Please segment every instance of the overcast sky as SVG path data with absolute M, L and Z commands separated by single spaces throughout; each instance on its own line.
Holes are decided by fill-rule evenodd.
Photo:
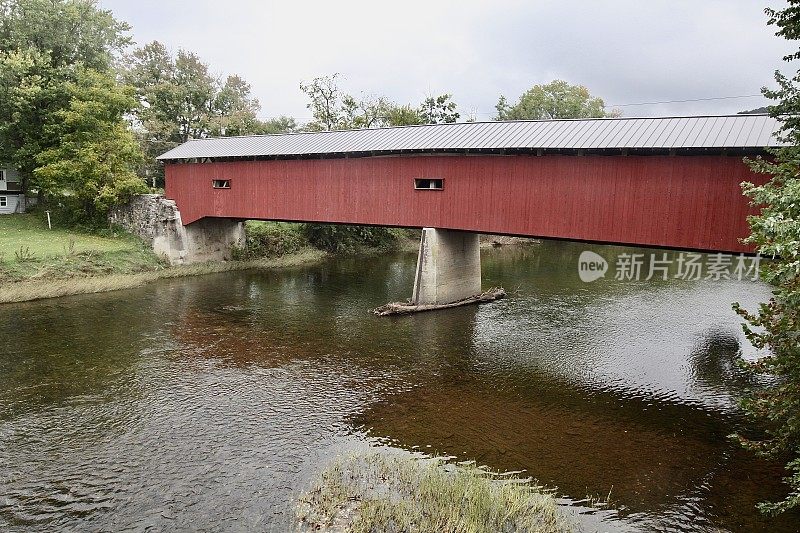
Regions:
M 630 106 L 624 104 L 759 94 L 761 86 L 771 84 L 773 70 L 786 67 L 779 59 L 796 46 L 774 36 L 774 28 L 765 25 L 764 5 L 783 6 L 778 0 L 610 0 L 604 1 L 554 0 L 364 1 L 342 0 L 320 2 L 236 0 L 101 0 L 101 5 L 132 26 L 134 39 L 140 44 L 158 39 L 174 52 L 182 48 L 196 52 L 219 75 L 235 73 L 247 79 L 262 104 L 262 117 L 290 114 L 302 122 L 310 120 L 305 98 L 299 89 L 299 81 L 339 71 L 344 77 L 341 87 L 352 93 L 384 95 L 399 103 L 417 103 L 429 94 L 452 93 L 464 118 L 474 112 L 478 120 L 491 120 L 499 94 L 505 94 L 513 103 L 526 88 L 558 78 L 583 85 L 628 116 L 712 114 L 730 113 L 765 105 L 761 97 L 654 105 Z

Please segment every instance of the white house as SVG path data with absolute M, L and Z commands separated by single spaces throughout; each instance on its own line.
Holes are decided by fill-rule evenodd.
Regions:
M 0 214 L 20 213 L 25 212 L 26 205 L 24 191 L 22 193 L 20 179 L 18 174 L 14 169 L 0 167 Z

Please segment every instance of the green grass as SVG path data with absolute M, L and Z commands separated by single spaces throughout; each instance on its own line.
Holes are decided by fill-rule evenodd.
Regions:
M 160 279 L 194 276 L 238 270 L 282 268 L 310 263 L 321 259 L 326 255 L 319 250 L 305 249 L 294 254 L 276 258 L 251 261 L 214 262 L 170 267 L 160 267 L 150 271 L 135 273 L 115 273 L 82 277 L 73 277 L 61 279 L 36 279 L 4 284 L 0 296 L 0 304 L 82 294 L 87 294 L 134 288 L 139 287 Z
M 39 279 L 62 279 L 116 273 L 133 273 L 153 270 L 163 266 L 162 261 L 139 239 L 131 235 L 119 232 L 107 237 L 77 232 L 62 228 L 48 229 L 46 223 L 33 214 L 0 215 L 0 282 L 14 282 Z
M 421 459 L 405 455 L 370 453 L 339 459 L 322 472 L 310 490 L 300 496 L 296 513 L 302 529 L 363 533 L 376 531 L 387 532 L 491 532 L 520 531 L 535 533 L 559 533 L 573 531 L 575 526 L 560 512 L 553 496 L 527 480 L 492 472 L 469 463 L 451 464 L 439 459 Z
M 80 294 L 103 292 L 138 287 L 158 279 L 191 276 L 237 270 L 284 267 L 307 263 L 321 259 L 326 254 L 318 250 L 297 246 L 268 258 L 249 258 L 245 261 L 214 262 L 171 267 L 138 238 L 124 232 L 113 232 L 108 236 L 89 234 L 62 228 L 47 229 L 46 223 L 33 214 L 0 216 L 0 304 Z M 266 226 L 266 230 L 295 231 L 291 226 Z
M 122 238 L 111 238 L 82 233 L 78 233 L 61 228 L 55 227 L 51 230 L 47 229 L 47 224 L 34 214 L 0 215 L 0 251 L 4 256 L 3 261 L 9 261 L 14 259 L 14 252 L 21 247 L 28 247 L 30 251 L 42 257 L 63 255 L 66 246 L 73 240 L 75 252 L 108 252 L 131 251 L 137 247 L 138 242 L 134 237 Z

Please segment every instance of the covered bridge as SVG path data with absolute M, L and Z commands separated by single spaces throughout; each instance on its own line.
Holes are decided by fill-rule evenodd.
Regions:
M 175 201 L 187 228 L 205 219 L 205 226 L 254 219 L 414 227 L 707 251 L 746 252 L 753 251 L 739 241 L 748 234 L 747 215 L 754 212 L 741 193 L 741 181 L 763 182 L 767 177 L 751 173 L 742 157 L 764 154 L 766 148 L 779 146 L 780 122 L 765 115 L 734 115 L 465 123 L 192 140 L 158 157 L 165 163 L 166 195 Z

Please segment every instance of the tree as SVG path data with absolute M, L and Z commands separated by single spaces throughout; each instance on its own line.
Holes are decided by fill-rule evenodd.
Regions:
M 774 90 L 762 89 L 763 94 L 778 103 L 768 108 L 770 114 L 783 122 L 782 136 L 791 146 L 772 151 L 769 159 L 759 158 L 749 161 L 753 170 L 773 176 L 765 185 L 743 184 L 743 191 L 760 210 L 759 214 L 749 218 L 751 233 L 746 242 L 756 245 L 762 255 L 775 258 L 767 266 L 765 272 L 768 280 L 774 285 L 772 299 L 760 306 L 757 313 L 748 312 L 735 303 L 734 308 L 747 322 L 744 326 L 745 335 L 763 355 L 758 361 L 743 364 L 754 372 L 772 376 L 771 384 L 747 395 L 741 403 L 745 411 L 752 419 L 767 427 L 761 438 L 734 436 L 747 448 L 763 456 L 775 458 L 789 457 L 786 467 L 789 475 L 786 479 L 791 491 L 782 501 L 762 503 L 758 506 L 763 512 L 776 514 L 800 505 L 800 177 L 800 70 L 791 79 L 776 71 L 775 76 L 778 88 Z M 789 0 L 789 7 L 781 10 L 766 9 L 768 24 L 778 26 L 776 34 L 790 40 L 800 40 L 800 0 Z M 800 58 L 800 50 L 785 57 L 786 62 Z
M 338 85 L 339 73 L 333 75 L 318 77 L 309 82 L 301 82 L 300 89 L 307 94 L 309 101 L 307 106 L 315 119 L 304 127 L 310 131 L 320 131 L 428 124 L 456 122 L 460 116 L 450 94 L 427 97 L 416 109 L 410 105 L 399 105 L 382 96 L 366 95 L 357 98 L 341 90 Z
M 422 123 L 427 124 L 450 123 L 455 123 L 461 115 L 456 111 L 457 107 L 456 103 L 452 101 L 452 94 L 443 94 L 435 97 L 431 96 L 427 97 L 420 106 L 418 112 L 422 119 Z
M 296 131 L 298 126 L 294 118 L 288 116 L 283 115 L 267 119 L 261 122 L 255 126 L 254 134 L 278 134 Z
M 737 114 L 743 115 L 752 114 L 768 114 L 769 110 L 767 106 L 762 106 L 764 107 L 759 107 L 754 109 L 737 112 Z
M 216 95 L 212 104 L 215 112 L 210 122 L 209 134 L 216 136 L 230 136 L 251 134 L 261 130 L 261 124 L 257 117 L 260 107 L 258 100 L 251 96 L 251 86 L 236 74 L 227 77 Z
M 548 84 L 542 85 L 536 85 L 522 94 L 518 102 L 514 105 L 509 105 L 507 99 L 501 95 L 496 106 L 497 113 L 496 120 L 526 120 L 580 118 L 595 118 L 609 116 L 604 110 L 604 102 L 601 98 L 592 96 L 586 87 L 579 85 L 573 85 L 561 80 L 554 80 Z
M 327 131 L 339 129 L 343 121 L 342 112 L 342 102 L 343 96 L 337 84 L 338 72 L 332 75 L 317 77 L 310 82 L 300 82 L 300 89 L 309 97 L 309 102 L 306 107 L 313 113 L 314 121 L 307 125 L 307 129 L 314 131 Z
M 388 126 L 403 126 L 424 124 L 425 120 L 420 111 L 410 105 L 390 105 L 386 110 L 386 114 L 385 119 Z
M 47 53 L 50 64 L 54 69 L 79 65 L 99 71 L 109 71 L 119 53 L 132 42 L 127 34 L 130 30 L 129 24 L 115 20 L 111 11 L 98 9 L 96 0 L 0 0 L 0 53 L 31 49 Z
M 68 107 L 55 113 L 56 121 L 46 126 L 48 136 L 59 139 L 58 143 L 40 152 L 36 157 L 37 167 L 34 174 L 41 189 L 52 198 L 59 197 L 64 202 L 77 202 L 81 221 L 102 224 L 109 208 L 130 196 L 147 190 L 142 180 L 134 173 L 135 165 L 143 155 L 125 117 L 135 107 L 136 101 L 132 87 L 121 86 L 108 74 L 89 69 L 79 69 L 76 81 L 65 84 L 71 100 Z
M 110 11 L 98 9 L 95 0 L 0 0 L 0 161 L 13 165 L 21 174 L 23 190 L 39 187 L 34 174 L 38 154 L 58 144 L 59 140 L 46 130 L 54 122 L 59 113 L 70 105 L 71 94 L 65 84 L 77 81 L 77 71 L 84 68 L 110 74 L 117 57 L 130 42 L 127 25 L 114 19 Z
M 394 105 L 386 97 L 362 94 L 359 99 L 342 91 L 338 85 L 339 73 L 332 75 L 318 77 L 309 82 L 300 82 L 300 89 L 308 95 L 309 101 L 307 107 L 312 113 L 314 120 L 306 125 L 305 129 L 312 131 L 323 131 L 380 127 L 389 125 L 387 118 Z
M 140 105 L 136 111 L 138 139 L 147 155 L 147 164 L 139 171 L 154 181 L 161 181 L 164 171 L 154 157 L 187 140 L 213 136 L 226 136 L 281 132 L 280 127 L 295 128 L 294 120 L 287 117 L 265 123 L 258 119 L 260 104 L 251 92 L 251 86 L 237 74 L 218 79 L 210 74 L 208 65 L 192 52 L 181 50 L 173 57 L 162 43 L 154 41 L 133 51 L 127 58 L 127 65 L 123 72 L 123 81 L 135 87 Z
M 250 86 L 240 76 L 229 76 L 223 81 L 215 79 L 209 72 L 209 68 L 196 54 L 180 49 L 174 58 L 162 43 L 154 41 L 134 51 L 128 58 L 128 65 L 123 74 L 124 81 L 136 88 L 141 106 L 136 114 L 141 126 L 156 141 L 176 144 L 214 134 L 219 135 L 229 134 L 228 127 L 235 134 L 247 133 L 257 122 L 256 114 L 260 108 L 258 101 L 252 96 Z

